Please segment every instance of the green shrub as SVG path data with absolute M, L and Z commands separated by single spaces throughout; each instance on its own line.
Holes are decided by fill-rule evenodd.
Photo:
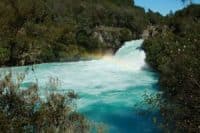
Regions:
M 20 86 L 25 76 L 24 74 L 18 76 L 17 80 L 14 81 L 11 74 L 9 74 L 3 78 L 1 76 L 0 85 L 0 126 L 1 132 L 60 132 L 80 132 L 84 133 L 85 132 L 89 132 L 90 128 L 90 124 L 88 120 L 83 116 L 75 111 L 73 107 L 74 103 L 73 103 L 77 96 L 73 91 L 71 91 L 65 94 L 56 93 L 56 87 L 55 80 L 51 80 L 50 84 L 47 89 L 51 90 L 50 93 L 47 93 L 45 100 L 40 98 L 38 91 L 39 87 L 35 84 L 30 85 L 28 88 L 21 90 Z M 55 89 L 49 89 L 53 87 L 53 85 Z

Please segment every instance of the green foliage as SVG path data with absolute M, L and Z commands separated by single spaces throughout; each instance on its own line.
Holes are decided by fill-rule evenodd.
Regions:
M 150 24 L 153 25 L 159 24 L 163 23 L 164 19 L 160 13 L 156 12 L 154 12 L 149 9 L 148 13 L 147 11 L 147 16 Z
M 138 38 L 146 26 L 148 21 L 144 9 L 133 6 L 133 2 L 130 0 L 90 0 L 53 0 L 37 0 L 39 1 L 28 0 L 24 1 L 20 0 L 2 0 L 0 3 L 0 44 L 4 43 L 3 48 L 1 45 L 1 57 L 0 55 L 1 65 L 23 65 L 43 62 L 58 61 L 75 60 L 79 59 L 87 54 L 93 53 L 96 51 L 104 51 L 110 42 L 101 42 L 92 37 L 93 33 L 97 27 L 103 26 L 108 27 L 130 29 L 131 34 L 135 35 L 130 37 L 129 31 L 123 31 L 122 36 L 117 36 L 116 40 L 120 40 L 123 45 L 123 41 Z M 116 43 L 111 45 L 116 46 Z M 117 45 L 118 49 L 121 46 Z M 125 37 L 126 32 L 128 35 Z
M 165 126 L 170 130 L 178 132 L 196 132 L 200 131 L 199 127 L 200 123 L 199 110 L 200 82 L 200 55 L 199 57 L 200 49 L 199 45 L 200 43 L 200 33 L 199 35 L 200 27 L 200 17 L 199 19 L 200 5 L 192 5 L 183 10 L 176 13 L 169 18 L 165 23 L 168 27 L 165 32 L 161 32 L 155 36 L 146 40 L 145 41 L 143 47 L 147 54 L 147 62 L 149 62 L 152 67 L 160 73 L 160 77 L 159 81 L 161 88 L 163 92 L 163 97 L 166 101 L 165 106 L 161 106 L 161 112 L 164 117 L 166 121 Z
M 7 63 L 9 59 L 9 51 L 5 48 L 0 47 L 0 65 L 3 65 Z
M 24 74 L 18 76 L 17 80 L 13 81 L 12 75 L 10 74 L 0 79 L 0 126 L 1 132 L 60 132 L 79 132 L 83 133 L 85 132 L 89 132 L 90 128 L 90 124 L 88 120 L 80 114 L 74 111 L 73 103 L 77 96 L 73 91 L 71 91 L 65 94 L 56 93 L 55 91 L 57 84 L 56 80 L 51 80 L 50 84 L 47 89 L 52 90 L 49 94 L 46 95 L 46 100 L 40 98 L 38 94 L 38 86 L 35 84 L 30 85 L 27 89 L 21 90 L 20 86 L 25 76 Z

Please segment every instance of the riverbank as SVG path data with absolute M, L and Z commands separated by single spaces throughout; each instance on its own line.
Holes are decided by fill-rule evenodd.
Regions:
M 190 6 L 182 10 L 175 13 L 174 15 L 170 16 L 164 24 L 166 28 L 164 33 L 161 29 L 158 34 L 145 40 L 143 47 L 145 51 L 147 56 L 146 60 L 160 75 L 159 81 L 160 89 L 163 91 L 162 100 L 160 100 L 160 110 L 162 115 L 164 118 L 163 128 L 168 132 L 176 132 L 180 133 L 187 132 L 200 132 L 200 115 L 199 117 L 200 103 L 199 105 L 200 97 L 200 57 L 199 55 L 200 51 L 199 47 L 200 41 L 200 23 L 199 25 L 200 20 L 199 15 L 200 9 L 200 5 L 190 5 Z

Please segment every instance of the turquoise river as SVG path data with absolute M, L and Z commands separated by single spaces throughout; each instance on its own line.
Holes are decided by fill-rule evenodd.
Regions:
M 45 88 L 46 85 L 51 77 L 58 78 L 60 83 L 57 91 L 65 91 L 73 89 L 81 97 L 76 102 L 77 106 L 77 110 L 87 116 L 91 121 L 105 123 L 108 127 L 109 132 L 114 133 L 155 133 L 160 131 L 153 122 L 153 118 L 157 115 L 156 110 L 142 116 L 139 112 L 148 108 L 144 104 L 144 93 L 153 94 L 158 93 L 157 87 L 158 75 L 148 69 L 148 66 L 145 62 L 145 52 L 140 48 L 144 40 L 136 40 L 127 42 L 118 50 L 114 56 L 106 56 L 99 60 L 84 61 L 60 63 L 50 63 L 34 65 L 35 70 L 28 73 L 22 85 L 22 87 L 33 82 L 38 82 L 40 88 Z M 23 72 L 26 68 L 32 66 L 22 66 L 24 67 L 1 68 L 0 71 L 8 71 L 12 70 L 13 73 Z M 46 94 L 46 89 L 40 89 L 40 96 L 42 97 Z

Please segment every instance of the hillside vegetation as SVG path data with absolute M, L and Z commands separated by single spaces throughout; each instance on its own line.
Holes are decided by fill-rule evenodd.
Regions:
M 36 0 L 0 0 L 0 7 L 0 65 L 22 65 L 45 62 L 60 61 L 66 61 L 84 59 L 89 58 L 90 54 L 103 54 L 109 49 L 114 52 L 122 45 L 124 41 L 139 38 L 142 32 L 150 21 L 143 8 L 132 6 L 135 4 L 130 0 Z
M 170 131 L 183 133 L 184 132 L 200 132 L 200 66 L 200 15 L 200 5 L 191 5 L 184 9 L 173 14 L 167 16 L 166 20 L 164 25 L 160 25 L 158 29 L 160 29 L 159 33 L 153 37 L 150 38 L 145 41 L 143 46 L 147 54 L 147 62 L 156 70 L 160 73 L 160 77 L 159 82 L 161 89 L 163 93 L 164 102 L 161 103 L 161 112 L 165 119 L 165 124 L 166 128 Z M 164 31 L 161 29 L 165 29 Z

